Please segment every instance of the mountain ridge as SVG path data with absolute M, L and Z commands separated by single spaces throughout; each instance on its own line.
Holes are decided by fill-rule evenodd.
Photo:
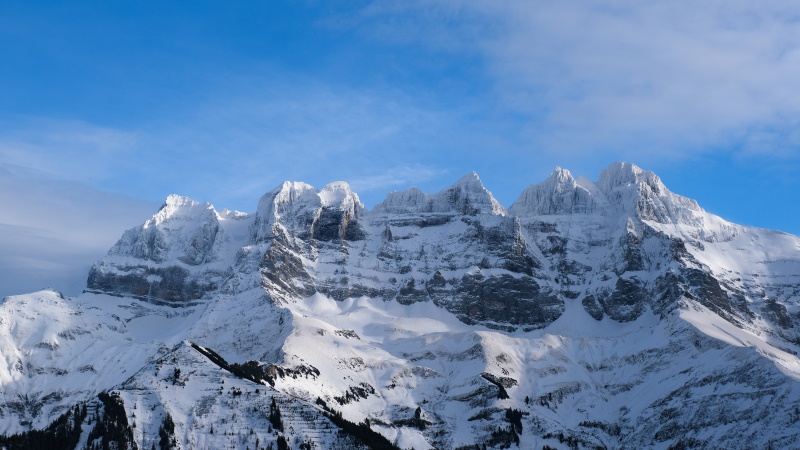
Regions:
M 285 182 L 260 198 L 254 214 L 224 211 L 175 195 L 149 221 L 128 231 L 90 271 L 85 294 L 70 299 L 48 291 L 5 299 L 0 306 L 1 364 L 0 432 L 14 433 L 45 426 L 59 415 L 107 390 L 118 395 L 137 446 L 157 444 L 167 414 L 174 419 L 174 443 L 181 448 L 276 445 L 279 437 L 294 447 L 312 444 L 322 448 L 358 447 L 360 433 L 378 433 L 400 448 L 517 447 L 683 448 L 792 446 L 800 437 L 800 237 L 736 225 L 704 211 L 697 202 L 670 192 L 656 175 L 627 163 L 612 163 L 595 183 L 558 168 L 544 182 L 528 186 L 508 209 L 499 204 L 474 172 L 431 195 L 414 188 L 393 193 L 369 211 L 345 182 L 334 182 L 319 190 L 301 182 Z M 273 398 L 293 425 L 275 430 Z

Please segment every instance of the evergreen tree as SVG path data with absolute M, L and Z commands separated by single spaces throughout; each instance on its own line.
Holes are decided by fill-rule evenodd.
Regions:
M 290 448 L 284 436 L 280 435 L 277 440 L 277 450 L 290 450 Z
M 174 433 L 174 423 L 169 413 L 167 413 L 165 417 L 159 430 L 159 446 L 161 450 L 168 450 L 176 448 L 176 441 Z
M 273 428 L 283 433 L 284 429 L 280 410 L 278 406 L 274 397 L 273 396 L 270 408 L 269 420 Z

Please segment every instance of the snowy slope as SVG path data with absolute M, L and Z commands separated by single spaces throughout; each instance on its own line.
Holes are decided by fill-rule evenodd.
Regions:
M 132 438 L 140 447 L 160 446 L 167 414 L 174 423 L 171 440 L 179 448 L 251 448 L 275 445 L 283 438 L 291 447 L 345 448 L 378 442 L 381 435 L 401 448 L 454 448 L 471 445 L 572 448 L 800 448 L 800 334 L 800 237 L 736 225 L 706 212 L 694 201 L 670 192 L 656 175 L 624 162 L 604 168 L 598 180 L 577 179 L 560 167 L 545 181 L 528 187 L 508 210 L 498 203 L 473 172 L 439 193 L 426 194 L 415 188 L 391 194 L 370 212 L 345 182 L 333 183 L 318 190 L 304 183 L 287 182 L 262 197 L 254 214 L 215 210 L 212 206 L 173 195 L 150 221 L 128 231 L 90 273 L 86 293 L 71 299 L 50 291 L 6 298 L 0 305 L 0 432 L 8 434 L 44 427 L 77 404 L 96 404 L 99 393 L 112 390 L 123 406 Z M 276 407 L 283 414 L 282 432 L 268 419 Z M 96 415 L 111 414 L 108 403 Z

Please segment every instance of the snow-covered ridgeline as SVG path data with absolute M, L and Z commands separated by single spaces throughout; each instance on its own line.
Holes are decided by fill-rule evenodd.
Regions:
M 400 447 L 449 448 L 480 443 L 499 448 L 519 440 L 521 449 L 572 444 L 613 448 L 665 448 L 673 445 L 740 448 L 790 445 L 798 440 L 800 363 L 796 357 L 800 311 L 800 239 L 782 233 L 739 226 L 705 212 L 694 201 L 670 192 L 658 177 L 631 164 L 614 163 L 594 183 L 557 168 L 545 182 L 528 187 L 506 211 L 472 173 L 437 194 L 426 194 L 415 188 L 392 194 L 369 212 L 345 182 L 332 183 L 320 190 L 303 183 L 285 183 L 262 197 L 254 214 L 230 212 L 174 195 L 148 223 L 128 231 L 89 275 L 89 292 L 69 300 L 49 291 L 6 299 L 0 307 L 2 346 L 0 425 L 7 433 L 45 425 L 65 410 L 110 388 L 119 392 L 139 447 L 154 445 L 167 414 L 175 420 L 175 441 L 185 448 L 276 444 L 277 437 L 268 417 L 273 397 L 282 407 L 287 427 L 278 433 L 296 447 L 307 440 L 324 449 L 349 445 L 332 434 L 324 410 L 330 407 L 352 422 L 364 422 Z M 215 351 L 230 363 L 255 360 L 273 386 L 248 382 L 219 367 L 190 343 Z

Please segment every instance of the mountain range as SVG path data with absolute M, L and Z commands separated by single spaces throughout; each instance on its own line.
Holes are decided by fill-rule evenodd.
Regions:
M 500 205 L 473 172 L 436 194 L 413 188 L 393 193 L 369 211 L 344 181 L 317 189 L 302 182 L 286 182 L 261 197 L 254 214 L 221 209 L 172 194 L 149 221 L 128 230 L 89 273 L 85 292 L 72 298 L 51 290 L 4 298 L 0 310 L 0 445 L 9 448 L 274 448 L 462 448 L 658 448 L 800 448 L 800 238 L 785 233 L 733 224 L 702 209 L 697 202 L 668 191 L 657 175 L 628 163 L 613 163 L 594 182 L 557 167 L 546 181 L 529 186 L 509 208 Z

